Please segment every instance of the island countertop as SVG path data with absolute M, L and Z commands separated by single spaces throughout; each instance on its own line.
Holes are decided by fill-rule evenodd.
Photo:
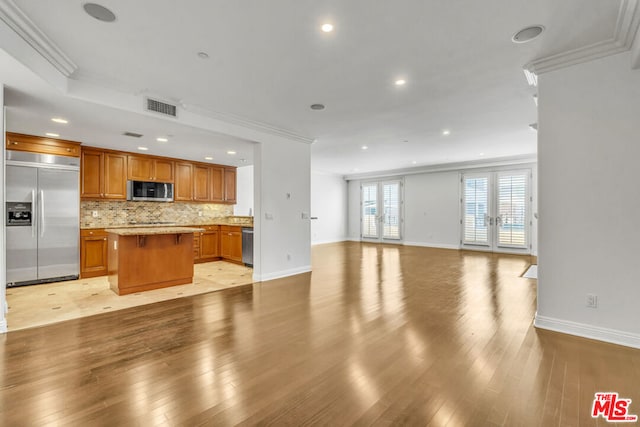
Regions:
M 106 232 L 116 234 L 121 236 L 144 235 L 180 234 L 185 234 L 205 231 L 205 229 L 192 227 L 186 227 L 172 226 L 170 227 L 138 227 L 105 229 Z

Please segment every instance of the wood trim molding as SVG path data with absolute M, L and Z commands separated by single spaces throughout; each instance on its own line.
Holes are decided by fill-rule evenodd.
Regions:
M 50 63 L 62 74 L 66 77 L 71 76 L 79 67 L 43 32 L 30 19 L 12 0 L 4 0 L 0 2 L 0 19 L 3 21 Z
M 640 349 L 640 335 L 622 331 L 606 328 L 560 319 L 543 316 L 536 313 L 534 321 L 534 327 L 582 337 Z
M 610 38 L 579 48 L 537 59 L 525 65 L 524 68 L 538 75 L 577 64 L 582 63 L 623 52 L 630 50 L 634 43 L 640 22 L 640 8 L 638 5 L 638 0 L 622 0 L 618 13 L 617 22 L 613 33 Z

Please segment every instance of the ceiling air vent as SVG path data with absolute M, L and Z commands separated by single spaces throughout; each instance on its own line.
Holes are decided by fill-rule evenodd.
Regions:
M 136 138 L 139 138 L 143 136 L 144 135 L 132 132 L 124 132 L 123 135 Z
M 147 110 L 174 117 L 178 116 L 177 115 L 177 108 L 175 105 L 169 104 L 156 100 L 149 98 L 147 98 L 146 108 Z

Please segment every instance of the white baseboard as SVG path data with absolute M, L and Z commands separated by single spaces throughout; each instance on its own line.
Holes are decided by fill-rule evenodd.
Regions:
M 286 277 L 304 273 L 311 272 L 312 270 L 311 265 L 306 265 L 308 266 L 304 266 L 291 269 L 278 271 L 276 272 L 263 274 L 259 276 L 254 273 L 253 280 L 256 282 L 262 282 Z
M 359 242 L 363 240 L 359 237 L 348 237 L 347 236 L 346 241 L 350 241 Z
M 620 345 L 640 349 L 640 334 L 635 334 L 627 332 L 580 323 L 559 319 L 542 316 L 536 313 L 534 323 L 534 327 L 582 337 Z
M 6 318 L 2 318 L 4 319 L 0 320 L 0 333 L 7 333 L 8 329 L 8 326 Z
M 417 242 L 409 242 L 405 241 L 404 244 L 406 246 L 431 247 L 430 248 L 452 249 L 456 250 L 460 249 L 458 245 L 444 244 L 433 243 Z
M 312 246 L 317 245 L 333 243 L 338 243 L 343 242 L 348 240 L 346 237 L 345 238 L 341 238 L 333 240 L 332 240 L 312 241 L 311 244 Z

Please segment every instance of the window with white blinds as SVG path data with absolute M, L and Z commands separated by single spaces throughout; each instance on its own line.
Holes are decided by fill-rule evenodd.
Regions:
M 361 190 L 362 204 L 361 218 L 362 228 L 362 237 L 371 239 L 390 240 L 401 240 L 402 212 L 402 184 L 401 180 L 394 180 L 392 181 L 375 182 L 362 184 Z
M 498 176 L 497 214 L 496 223 L 498 227 L 498 245 L 503 246 L 522 247 L 526 247 L 527 243 L 527 229 L 526 225 L 527 215 L 527 172 L 522 173 L 502 174 Z
M 489 194 L 489 176 L 464 176 L 463 187 L 464 194 L 463 198 L 464 204 L 463 208 L 464 212 L 463 227 L 463 239 L 465 243 L 474 244 L 489 244 L 488 212 Z
M 377 183 L 372 184 L 363 184 L 362 187 L 362 236 L 369 238 L 378 238 L 378 233 L 377 221 L 378 215 L 378 198 L 377 200 L 378 188 Z
M 400 182 L 383 183 L 384 218 L 383 225 L 383 238 L 388 239 L 400 239 Z

